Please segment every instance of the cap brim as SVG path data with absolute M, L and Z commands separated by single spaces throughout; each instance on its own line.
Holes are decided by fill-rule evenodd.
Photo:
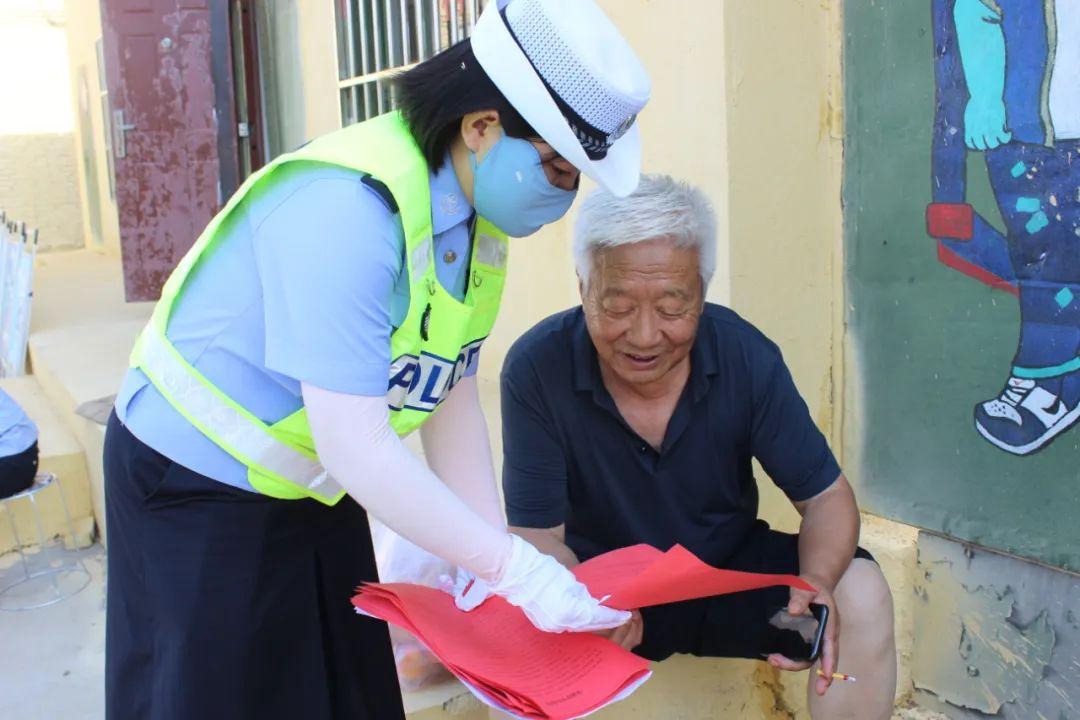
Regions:
M 492 2 L 479 19 L 471 40 L 473 52 L 485 72 L 511 104 L 543 139 L 584 174 L 617 196 L 623 197 L 633 193 L 640 179 L 641 155 L 640 133 L 636 123 L 610 147 L 605 158 L 593 161 L 587 156 L 578 139 L 525 54 L 510 33 L 498 11 L 498 2 Z

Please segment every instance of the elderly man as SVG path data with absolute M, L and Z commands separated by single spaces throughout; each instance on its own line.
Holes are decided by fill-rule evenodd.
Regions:
M 809 704 L 813 718 L 889 718 L 892 705 L 896 671 L 891 594 L 882 573 L 869 554 L 857 546 L 860 522 L 854 495 L 821 433 L 815 426 L 776 345 L 731 310 L 703 300 L 716 264 L 715 218 L 702 193 L 666 177 L 645 177 L 636 193 L 622 200 L 600 191 L 583 203 L 574 238 L 582 305 L 543 320 L 515 343 L 507 358 L 501 379 L 504 446 L 504 487 L 510 526 L 540 549 L 571 565 L 616 548 L 644 542 L 665 550 L 678 542 L 714 566 L 748 571 L 798 574 L 820 591 L 816 593 L 777 588 L 644 609 L 610 637 L 643 657 L 659 661 L 675 653 L 763 660 L 788 671 L 809 667 L 763 647 L 763 628 L 779 607 L 801 615 L 813 601 L 830 607 L 820 666 L 826 676 L 810 675 Z M 758 518 L 758 491 L 751 467 L 755 457 L 803 516 L 798 536 L 777 532 Z M 859 682 L 828 689 L 834 669 L 856 675 Z

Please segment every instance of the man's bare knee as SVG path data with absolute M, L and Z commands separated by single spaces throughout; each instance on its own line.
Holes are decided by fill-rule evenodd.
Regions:
M 835 595 L 843 629 L 858 630 L 854 635 L 868 641 L 876 640 L 875 644 L 886 643 L 889 647 L 893 642 L 893 606 L 890 588 L 878 565 L 870 560 L 856 558 L 842 577 L 837 587 Z

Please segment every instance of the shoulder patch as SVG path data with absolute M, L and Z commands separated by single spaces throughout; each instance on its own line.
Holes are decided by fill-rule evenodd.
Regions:
M 399 207 L 388 187 L 383 183 L 372 176 L 366 174 L 361 177 L 362 183 L 366 185 L 378 194 L 393 214 L 399 214 Z

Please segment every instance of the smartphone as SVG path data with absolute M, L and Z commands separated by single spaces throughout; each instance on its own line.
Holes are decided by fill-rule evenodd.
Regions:
M 818 659 L 828 618 L 828 609 L 827 605 L 811 603 L 807 614 L 796 616 L 789 614 L 786 607 L 778 608 L 769 615 L 768 625 L 765 635 L 765 651 L 763 656 L 775 653 L 781 654 L 791 660 L 812 662 Z

